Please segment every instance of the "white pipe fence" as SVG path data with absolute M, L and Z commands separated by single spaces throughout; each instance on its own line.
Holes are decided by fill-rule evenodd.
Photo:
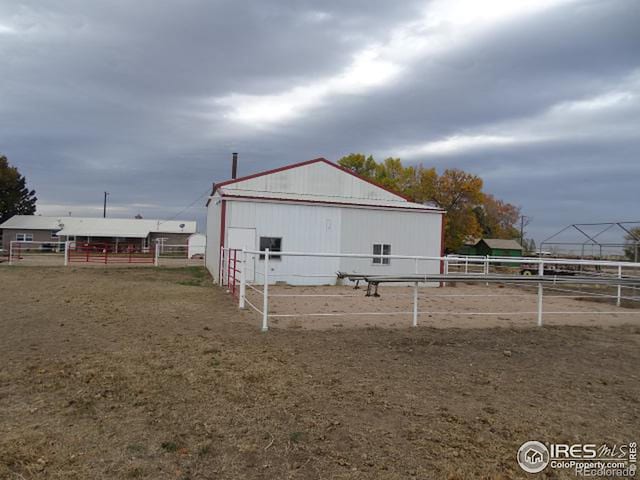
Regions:
M 204 255 L 198 255 L 191 258 L 189 256 L 189 248 L 188 244 L 165 244 L 156 239 L 156 245 L 154 251 L 155 260 L 154 261 L 155 266 L 204 266 Z
M 418 326 L 418 318 L 420 314 L 441 315 L 536 315 L 536 324 L 541 328 L 544 323 L 544 315 L 577 315 L 587 313 L 576 311 L 543 311 L 544 288 L 549 283 L 578 284 L 582 283 L 597 284 L 604 283 L 607 276 L 606 272 L 600 272 L 592 280 L 581 277 L 572 281 L 571 275 L 557 276 L 546 273 L 545 267 L 574 266 L 599 268 L 604 267 L 615 269 L 606 284 L 617 286 L 617 295 L 605 295 L 595 292 L 567 290 L 581 295 L 551 295 L 550 298 L 579 298 L 598 297 L 615 298 L 617 307 L 621 306 L 621 300 L 640 301 L 640 297 L 622 295 L 622 287 L 636 289 L 640 282 L 633 283 L 640 272 L 640 263 L 596 260 L 558 259 L 519 257 L 455 256 L 376 255 L 361 253 L 290 252 L 275 252 L 244 249 L 240 250 L 221 247 L 219 283 L 227 286 L 229 290 L 235 292 L 237 285 L 239 307 L 244 309 L 248 306 L 262 317 L 261 331 L 269 331 L 269 318 L 394 315 L 411 315 L 413 327 Z M 452 295 L 419 295 L 418 283 L 434 283 L 433 276 L 426 275 L 424 280 L 416 281 L 416 276 L 407 275 L 407 283 L 413 285 L 412 311 L 376 312 L 348 312 L 340 313 L 330 312 L 283 314 L 269 312 L 269 298 L 286 297 L 352 297 L 356 295 L 314 294 L 270 294 L 269 285 L 280 277 L 302 276 L 310 278 L 335 278 L 335 275 L 307 273 L 303 274 L 273 274 L 270 270 L 270 258 L 277 255 L 279 259 L 286 257 L 337 258 L 367 259 L 380 258 L 414 260 L 414 273 L 419 273 L 419 262 L 439 262 L 443 275 L 438 278 L 443 286 L 448 278 L 468 282 L 478 280 L 483 282 L 496 281 L 490 274 L 490 267 L 509 265 L 519 267 L 524 264 L 535 267 L 537 274 L 534 278 L 527 278 L 527 283 L 537 286 L 535 312 L 425 312 L 419 310 L 419 299 L 442 296 L 495 296 L 470 294 Z M 262 309 L 246 297 L 248 291 L 262 296 Z M 465 278 L 460 280 L 458 275 L 450 275 L 451 267 L 464 265 Z M 251 281 L 247 278 L 248 264 L 253 260 L 254 275 L 261 278 L 260 282 Z M 613 312 L 590 311 L 589 314 L 640 314 L 640 310 L 628 312 L 617 310 Z M 482 267 L 481 273 L 472 273 L 469 268 L 475 265 Z M 374 276 L 380 284 L 385 282 L 384 276 L 369 275 L 371 282 Z M 623 275 L 623 269 L 633 269 L 637 276 Z M 513 274 L 514 282 L 524 283 L 525 277 Z M 260 259 L 262 263 L 260 271 L 256 259 Z M 535 282 L 537 277 L 545 280 Z M 615 284 L 615 279 L 619 279 L 620 283 Z M 232 257 L 234 264 L 230 268 Z M 509 283 L 506 278 L 502 283 Z M 605 277 L 600 281 L 599 276 Z
M 45 257 L 55 259 L 58 257 L 64 258 L 66 254 L 66 243 L 58 241 L 22 241 L 14 240 L 9 242 L 8 264 L 12 265 L 22 260 L 38 257 L 43 258 Z
M 9 249 L 7 253 L 8 265 L 14 265 L 22 262 L 32 265 L 61 265 L 68 266 L 72 261 L 76 263 L 83 263 L 79 257 L 83 256 L 76 251 L 77 243 L 73 241 L 60 242 L 56 241 L 22 241 L 12 240 L 9 245 Z M 160 244 L 156 241 L 155 248 L 145 250 L 142 254 L 151 256 L 149 264 L 153 263 L 156 266 L 204 266 L 204 259 L 201 255 L 196 258 L 189 258 L 188 244 Z M 91 251 L 88 256 L 103 255 L 106 250 L 101 247 Z M 109 258 L 118 254 L 126 254 L 126 251 L 108 251 Z M 112 263 L 110 260 L 104 263 Z M 74 254 L 73 259 L 70 254 Z

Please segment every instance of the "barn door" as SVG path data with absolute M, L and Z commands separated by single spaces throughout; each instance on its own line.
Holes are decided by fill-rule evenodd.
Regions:
M 237 249 L 246 248 L 244 249 L 255 250 L 256 248 L 256 230 L 252 228 L 244 228 L 232 227 L 228 229 L 228 248 Z M 254 281 L 255 263 L 255 256 L 249 255 L 247 256 L 246 275 L 246 281 Z

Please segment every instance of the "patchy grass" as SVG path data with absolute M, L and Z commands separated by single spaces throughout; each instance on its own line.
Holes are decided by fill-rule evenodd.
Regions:
M 305 437 L 305 433 L 296 431 L 289 434 L 289 440 L 293 443 L 297 443 L 301 442 L 304 438 Z
M 178 450 L 178 444 L 172 441 L 166 441 L 161 443 L 161 448 L 166 451 L 169 452 L 174 452 Z

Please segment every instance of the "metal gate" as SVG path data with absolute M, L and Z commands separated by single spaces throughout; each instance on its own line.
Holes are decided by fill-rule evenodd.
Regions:
M 91 243 L 86 243 L 76 242 L 75 245 L 71 244 L 68 251 L 68 263 L 75 263 L 121 264 L 155 264 L 155 247 L 143 247 L 139 245 L 129 244 Z

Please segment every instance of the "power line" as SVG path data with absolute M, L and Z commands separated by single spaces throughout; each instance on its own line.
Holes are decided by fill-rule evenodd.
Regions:
M 207 188 L 205 191 L 186 207 L 178 213 L 170 218 L 158 223 L 160 224 L 173 220 L 194 206 L 197 202 L 201 200 L 204 196 L 209 195 L 210 189 L 211 188 Z

